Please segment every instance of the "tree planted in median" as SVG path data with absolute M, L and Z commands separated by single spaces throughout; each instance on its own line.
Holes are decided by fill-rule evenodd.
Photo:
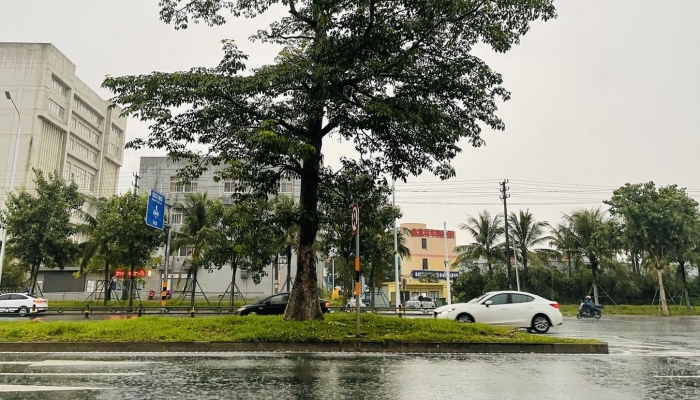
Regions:
M 35 293 L 38 270 L 42 265 L 49 268 L 62 268 L 77 260 L 78 248 L 71 236 L 77 232 L 77 226 L 71 222 L 71 214 L 79 211 L 85 201 L 74 182 L 68 183 L 52 172 L 45 176 L 41 170 L 35 170 L 35 186 L 32 192 L 23 187 L 9 194 L 6 203 L 7 209 L 2 211 L 2 222 L 7 226 L 8 234 L 7 251 L 28 268 L 30 293 Z
M 332 188 L 332 172 L 323 166 L 323 143 L 332 134 L 348 139 L 361 155 L 361 166 L 401 179 L 427 171 L 447 180 L 455 174 L 450 162 L 461 150 L 459 143 L 481 146 L 484 142 L 481 136 L 482 126 L 501 131 L 505 124 L 495 115 L 497 101 L 511 96 L 502 86 L 502 77 L 471 52 L 481 42 L 498 52 L 506 52 L 529 31 L 531 21 L 551 19 L 556 15 L 552 0 L 509 1 L 435 0 L 408 2 L 403 0 L 334 2 L 322 0 L 173 0 L 160 2 L 162 20 L 180 30 L 200 21 L 212 26 L 225 24 L 224 10 L 236 16 L 254 17 L 274 6 L 284 6 L 289 14 L 256 33 L 251 40 L 284 46 L 274 63 L 253 69 L 246 68 L 246 57 L 231 40 L 224 43 L 224 57 L 218 67 L 106 79 L 103 85 L 117 94 L 114 101 L 125 105 L 124 112 L 152 122 L 148 139 L 131 142 L 132 147 L 164 148 L 173 159 L 188 158 L 193 164 L 184 173 L 197 175 L 210 164 L 226 164 L 225 174 L 254 191 L 267 194 L 276 192 L 279 178 L 293 176 L 301 179 L 297 274 L 285 317 L 295 320 L 322 319 L 318 298 L 314 245 L 319 229 L 319 192 Z M 207 147 L 208 155 L 201 157 L 190 150 L 193 142 Z

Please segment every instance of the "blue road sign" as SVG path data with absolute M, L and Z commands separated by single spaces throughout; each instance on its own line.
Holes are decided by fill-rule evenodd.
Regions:
M 157 229 L 163 230 L 164 225 L 165 207 L 165 196 L 157 191 L 150 189 L 145 220 L 147 225 Z

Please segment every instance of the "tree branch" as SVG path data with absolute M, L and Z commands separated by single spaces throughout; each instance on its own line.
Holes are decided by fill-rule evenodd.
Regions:
M 304 22 L 308 25 L 313 29 L 315 30 L 317 27 L 317 21 L 314 21 L 314 20 L 304 16 L 299 13 L 296 9 L 294 3 L 297 0 L 288 0 L 289 4 L 289 13 L 294 16 L 298 20 Z

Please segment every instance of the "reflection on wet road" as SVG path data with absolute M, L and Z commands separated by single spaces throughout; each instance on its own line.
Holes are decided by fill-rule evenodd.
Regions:
M 563 326 L 553 331 L 553 335 L 598 338 L 610 342 L 610 355 L 482 355 L 444 356 L 313 354 L 239 354 L 225 353 L 203 354 L 122 354 L 112 353 L 0 354 L 0 398 L 43 399 L 302 399 L 477 399 L 492 400 L 515 399 L 629 400 L 636 399 L 700 399 L 700 319 L 677 319 L 604 317 L 601 321 L 567 319 Z

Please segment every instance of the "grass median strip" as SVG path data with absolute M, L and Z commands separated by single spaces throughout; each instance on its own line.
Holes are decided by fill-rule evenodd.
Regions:
M 658 305 L 605 305 L 602 310 L 603 318 L 606 315 L 636 315 L 657 316 L 661 315 Z M 679 305 L 668 305 L 672 316 L 700 315 L 700 306 L 697 306 L 689 311 L 687 311 L 685 304 Z M 577 316 L 579 305 L 560 305 L 560 310 L 564 316 Z
M 39 321 L 0 323 L 0 342 L 191 342 L 195 341 L 218 342 L 331 342 L 356 340 L 347 336 L 355 330 L 354 316 L 346 314 L 330 314 L 322 321 L 299 322 L 295 321 L 284 321 L 281 316 L 265 316 L 243 317 L 234 316 L 190 319 L 180 318 L 145 317 L 130 319 L 91 321 L 53 321 L 49 322 Z M 475 324 L 461 324 L 454 321 L 388 317 L 368 314 L 361 317 L 362 341 L 452 343 L 600 343 L 594 340 L 568 339 L 544 335 L 533 335 L 507 328 Z

